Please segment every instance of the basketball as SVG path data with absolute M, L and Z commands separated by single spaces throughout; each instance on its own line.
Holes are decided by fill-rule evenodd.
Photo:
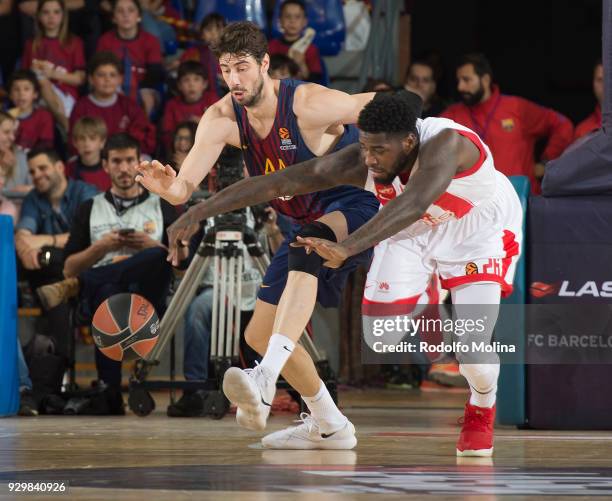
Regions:
M 92 323 L 92 336 L 97 346 L 103 354 L 113 360 L 119 361 L 145 357 L 155 345 L 158 338 L 159 318 L 152 304 L 145 298 L 137 294 L 121 293 L 112 296 L 101 303 L 94 315 Z

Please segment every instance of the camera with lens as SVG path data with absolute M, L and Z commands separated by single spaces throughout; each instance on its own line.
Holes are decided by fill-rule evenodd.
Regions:
M 61 266 L 63 261 L 63 250 L 55 247 L 44 246 L 40 250 L 38 254 L 38 261 L 42 269 L 48 267 L 52 265 L 56 265 Z

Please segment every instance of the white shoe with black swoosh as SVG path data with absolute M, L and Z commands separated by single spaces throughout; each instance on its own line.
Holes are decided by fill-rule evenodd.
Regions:
M 232 366 L 224 373 L 223 390 L 228 400 L 237 406 L 236 420 L 239 425 L 254 431 L 261 431 L 265 429 L 267 420 L 276 391 L 276 385 L 268 370 L 261 366 L 250 369 L 240 369 Z
M 353 449 L 357 443 L 354 426 L 348 419 L 343 427 L 332 433 L 325 434 L 320 431 L 319 425 L 315 419 L 308 413 L 301 413 L 298 426 L 291 427 L 269 434 L 262 438 L 262 446 L 267 449 L 325 449 L 329 450 L 340 449 L 346 450 Z

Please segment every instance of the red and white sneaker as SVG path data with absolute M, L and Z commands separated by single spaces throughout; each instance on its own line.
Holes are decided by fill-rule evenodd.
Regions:
M 493 452 L 494 424 L 496 407 L 487 408 L 471 405 L 468 400 L 465 407 L 464 421 L 456 449 L 457 456 L 463 457 L 467 456 L 488 457 L 492 456 Z

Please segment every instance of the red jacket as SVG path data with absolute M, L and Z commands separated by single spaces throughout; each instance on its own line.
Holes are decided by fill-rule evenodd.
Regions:
M 470 107 L 462 103 L 453 104 L 439 116 L 449 118 L 475 131 L 485 142 L 492 152 L 496 169 L 507 175 L 525 175 L 530 177 L 533 192 L 539 193 L 539 184 L 534 177 L 534 147 L 537 140 L 545 137 L 549 139 L 540 159 L 547 161 L 558 157 L 573 140 L 573 125 L 564 115 L 519 97 L 500 94 L 498 86 L 494 86 L 489 100 Z
M 584 120 L 577 125 L 575 129 L 574 140 L 602 127 L 602 119 L 601 106 L 598 104 L 592 114 L 591 114 Z
M 16 134 L 15 143 L 26 151 L 37 145 L 53 146 L 54 140 L 54 120 L 52 114 L 46 109 L 36 107 L 28 116 L 18 118 L 19 124 Z
M 100 105 L 91 94 L 82 97 L 78 100 L 71 114 L 69 121 L 70 130 L 69 137 L 71 137 L 73 126 L 81 117 L 86 116 L 99 117 L 105 121 L 108 137 L 116 133 L 127 132 L 139 141 L 143 153 L 151 154 L 155 152 L 156 142 L 156 128 L 146 117 L 144 112 L 135 101 L 121 94 L 116 94 L 117 98 L 111 105 Z

